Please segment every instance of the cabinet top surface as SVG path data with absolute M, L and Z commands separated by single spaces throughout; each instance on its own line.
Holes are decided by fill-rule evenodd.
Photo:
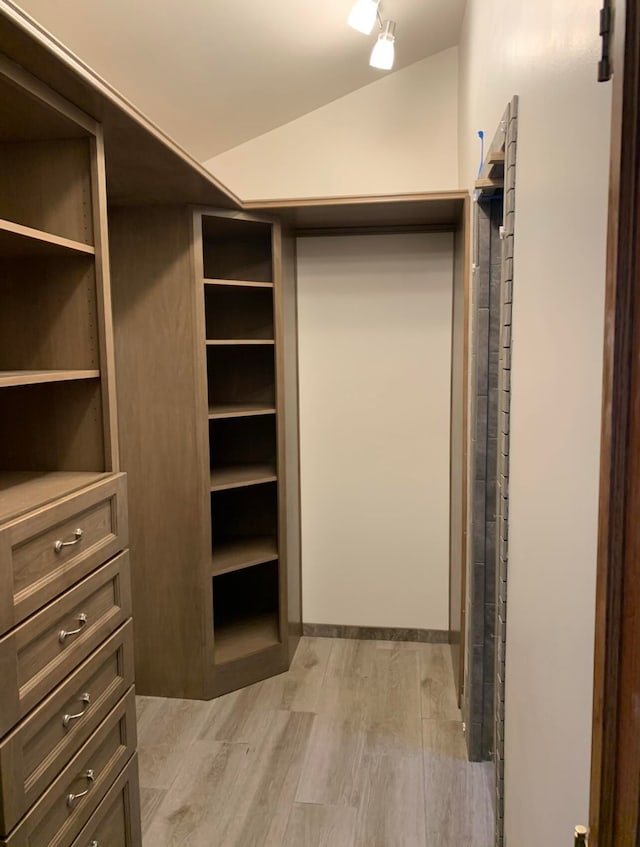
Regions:
M 0 472 L 0 524 L 13 520 L 35 509 L 113 475 L 109 473 L 87 472 L 44 472 Z

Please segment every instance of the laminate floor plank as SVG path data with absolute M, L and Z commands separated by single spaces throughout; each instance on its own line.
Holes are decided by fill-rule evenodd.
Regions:
M 486 847 L 493 846 L 493 765 L 468 763 L 447 645 L 416 644 L 303 637 L 290 672 L 206 703 L 141 697 L 138 702 L 144 847 Z
M 423 720 L 423 733 L 427 845 L 437 844 L 441 847 L 456 847 L 463 844 L 469 847 L 492 847 L 494 840 L 494 827 L 490 781 L 490 771 L 485 763 L 470 763 L 467 759 L 465 742 L 461 723 L 456 721 Z
M 420 756 L 403 756 L 399 754 L 364 755 L 353 798 L 358 810 L 354 847 L 445 847 L 439 841 L 430 842 L 426 838 L 425 799 L 423 765 Z M 463 842 L 455 847 L 462 847 Z
M 152 822 L 143 838 L 143 847 L 211 847 L 215 845 L 226 845 L 221 836 L 229 816 L 233 813 L 233 805 L 237 788 L 247 777 L 250 759 L 248 745 L 218 742 L 208 745 L 193 745 L 172 786 L 157 811 Z
M 164 798 L 167 792 L 166 790 L 147 788 L 140 786 L 141 815 L 142 833 L 145 834 L 155 816 L 157 810 Z
M 352 807 L 335 807 L 312 804 L 295 803 L 292 809 L 281 847 L 354 847 L 357 818 L 357 809 Z
M 288 673 L 278 675 L 261 683 L 260 698 L 260 707 L 305 712 L 316 712 L 332 649 L 331 639 L 310 637 L 302 639 Z
M 156 698 L 140 698 L 138 710 L 138 744 L 140 775 L 140 785 L 146 788 L 165 790 L 169 789 L 187 751 L 197 736 L 199 729 L 211 709 L 211 704 L 202 701 Z
M 406 757 L 421 756 L 422 750 L 421 699 L 419 653 L 396 648 L 389 650 L 375 651 L 373 658 L 370 680 L 366 688 L 363 715 L 366 727 L 366 752 L 368 756 L 390 754 L 396 756 L 401 755 Z
M 425 644 L 418 652 L 420 663 L 422 706 L 422 718 L 449 720 L 462 720 L 461 713 L 458 707 L 450 645 L 438 644 Z
M 300 803 L 317 803 L 332 806 L 349 806 L 365 746 L 367 733 L 367 718 L 376 650 L 374 642 L 342 639 L 333 639 L 333 644 L 317 708 L 317 715 L 314 725 L 296 799 Z
M 216 845 L 227 847 L 279 847 L 285 833 L 314 716 L 308 713 L 280 711 L 264 711 L 256 715 L 256 737 L 261 739 L 253 744 L 206 741 L 192 745 L 172 788 L 161 805 L 145 838 L 145 845 L 172 847 L 187 845 L 191 847 L 210 847 Z

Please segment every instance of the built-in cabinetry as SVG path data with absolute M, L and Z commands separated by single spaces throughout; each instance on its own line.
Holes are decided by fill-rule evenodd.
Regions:
M 295 349 L 287 347 L 282 306 L 283 264 L 281 227 L 273 221 L 236 212 L 168 207 L 120 207 L 110 209 L 111 241 L 122 457 L 129 476 L 131 499 L 131 545 L 136 564 L 133 575 L 138 690 L 155 695 L 208 698 L 285 670 L 301 630 L 299 591 L 299 559 L 295 545 L 291 557 L 287 519 L 297 513 L 297 465 L 290 479 L 295 496 L 287 500 L 287 463 L 285 439 L 286 354 L 294 356 L 292 383 L 296 380 Z
M 233 212 L 197 211 L 194 216 L 194 267 L 204 319 L 196 323 L 201 328 L 202 356 L 206 358 L 206 404 L 201 423 L 209 430 L 206 471 L 210 476 L 211 560 L 210 587 L 213 610 L 213 666 L 211 676 L 213 693 L 223 693 L 241 684 L 287 669 L 289 656 L 287 602 L 286 509 L 284 495 L 287 469 L 283 450 L 284 380 L 281 351 L 282 335 L 280 262 L 276 265 L 275 256 L 281 252 L 280 227 L 272 222 Z
M 83 844 L 83 836 L 103 824 L 102 803 L 122 801 L 123 837 L 108 844 L 140 847 L 135 750 L 136 736 L 126 478 L 119 470 L 115 401 L 102 130 L 97 123 L 4 59 L 0 65 L 0 670 L 0 843 L 14 847 Z

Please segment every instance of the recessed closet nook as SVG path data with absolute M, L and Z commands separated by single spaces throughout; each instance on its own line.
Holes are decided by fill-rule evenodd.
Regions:
M 141 845 L 134 694 L 205 701 L 288 670 L 303 631 L 374 627 L 430 631 L 433 638 L 459 645 L 461 573 L 449 573 L 449 547 L 464 540 L 463 378 L 469 197 L 466 192 L 244 204 L 115 92 L 9 3 L 0 2 L 0 761 L 0 843 L 14 847 Z M 433 584 L 419 587 L 418 575 L 434 544 Z M 426 626 L 410 604 L 439 607 Z M 439 486 L 432 499 L 419 497 L 429 472 Z M 398 375 L 410 373 L 415 397 L 402 396 Z M 354 592 L 369 606 L 362 614 L 352 613 Z M 442 316 L 432 335 L 419 329 Z M 308 557 L 303 586 L 300 546 Z

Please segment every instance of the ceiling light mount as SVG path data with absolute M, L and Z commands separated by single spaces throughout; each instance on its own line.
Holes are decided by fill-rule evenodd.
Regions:
M 391 70 L 393 66 L 395 57 L 395 39 L 396 25 L 395 21 L 383 19 L 381 12 L 381 0 L 356 0 L 348 18 L 348 24 L 357 31 L 370 36 L 377 22 L 380 33 L 373 48 L 370 59 L 370 65 L 375 68 L 383 70 Z

